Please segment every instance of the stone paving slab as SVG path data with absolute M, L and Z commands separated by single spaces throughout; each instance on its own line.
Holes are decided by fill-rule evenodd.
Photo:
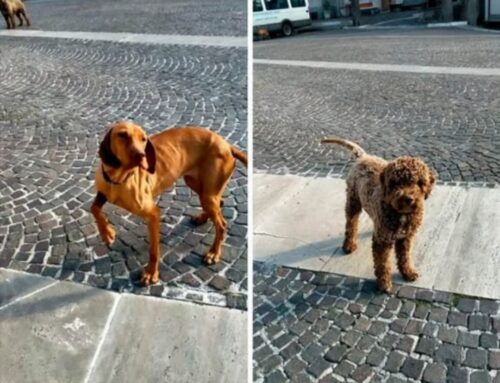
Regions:
M 127 294 L 119 294 L 71 282 L 56 282 L 48 278 L 0 268 L 0 278 L 3 290 L 12 291 L 13 301 L 0 304 L 0 382 L 36 382 L 43 381 L 56 383 L 130 381 L 151 382 L 166 381 L 176 383 L 191 382 L 226 382 L 245 381 L 247 374 L 247 314 L 243 311 Z M 45 288 L 32 289 L 43 278 Z
M 37 381 L 58 382 L 83 382 L 105 326 L 107 316 L 118 296 L 110 292 L 64 281 L 4 308 L 0 306 L 0 352 L 2 356 L 0 363 L 1 376 L 11 382 L 33 382 Z M 38 282 L 38 278 L 33 276 L 25 277 L 21 280 L 26 288 Z M 14 272 L 0 269 L 1 278 L 20 278 Z M 20 293 L 24 288 L 20 287 Z M 16 287 L 13 282 L 12 287 Z
M 33 276 L 33 275 L 4 270 L 4 271 L 0 273 L 0 307 L 5 306 L 8 304 L 12 304 L 15 300 L 49 286 L 54 282 L 47 278 L 44 278 L 40 276 Z
M 222 263 L 208 267 L 203 266 L 202 257 L 212 243 L 214 231 L 211 223 L 196 227 L 190 223 L 190 217 L 201 209 L 198 199 L 182 181 L 161 196 L 159 204 L 162 209 L 161 239 L 162 243 L 161 284 L 143 289 L 135 283 L 148 259 L 147 228 L 141 220 L 107 203 L 105 210 L 119 234 L 111 249 L 104 246 L 99 237 L 89 209 L 95 194 L 93 181 L 99 143 L 110 123 L 122 119 L 130 119 L 143 126 L 149 134 L 174 126 L 199 125 L 215 131 L 246 151 L 247 143 L 247 109 L 246 50 L 237 48 L 159 46 L 71 40 L 1 37 L 0 42 L 0 86 L 0 129 L 3 133 L 0 142 L 0 266 L 118 291 L 126 291 L 246 309 L 247 259 L 247 171 L 240 164 L 227 187 L 223 212 L 229 227 Z
M 379 294 L 373 281 L 335 274 L 271 265 L 254 262 L 254 351 L 253 362 L 255 382 L 408 382 L 500 382 L 500 301 L 474 298 L 443 292 L 398 285 L 393 295 Z
M 94 369 L 88 380 L 95 383 L 120 381 L 155 382 L 243 382 L 247 380 L 247 313 L 242 311 L 164 300 L 128 295 L 123 295 L 114 315 Z
M 26 0 L 26 6 L 34 28 L 46 30 L 67 31 L 124 32 L 159 34 L 206 35 L 246 36 L 247 18 L 247 4 L 245 0 L 208 0 L 201 3 L 193 0 L 143 0 L 139 2 L 132 0 L 85 0 L 84 3 L 78 0 Z
M 345 180 L 333 178 L 317 178 L 263 174 L 254 174 L 254 212 L 254 260 L 270 263 L 373 279 L 373 263 L 371 249 L 372 222 L 364 212 L 361 218 L 358 250 L 346 256 L 341 249 L 345 226 Z M 436 187 L 427 202 L 423 224 L 417 236 L 413 251 L 414 263 L 422 276 L 412 285 L 463 294 L 500 299 L 500 288 L 498 281 L 500 266 L 500 196 L 497 189 L 441 186 Z M 394 280 L 403 283 L 394 266 Z

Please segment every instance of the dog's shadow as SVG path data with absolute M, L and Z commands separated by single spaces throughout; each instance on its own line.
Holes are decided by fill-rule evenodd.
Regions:
M 351 254 L 346 254 L 342 248 L 344 236 L 342 235 L 319 241 L 306 243 L 288 250 L 281 251 L 267 254 L 263 256 L 264 259 L 257 259 L 278 264 L 283 264 L 306 268 L 316 268 L 321 267 L 321 263 L 325 264 L 334 257 L 344 257 L 350 255 L 355 255 L 355 253 Z M 358 238 L 359 242 L 371 241 L 372 235 L 372 231 L 365 231 L 360 233 Z M 354 262 L 358 262 L 356 259 Z M 299 241 L 300 239 L 295 239 Z

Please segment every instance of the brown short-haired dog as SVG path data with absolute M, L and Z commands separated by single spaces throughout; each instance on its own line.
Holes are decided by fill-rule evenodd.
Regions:
M 157 283 L 159 271 L 160 210 L 155 201 L 155 197 L 174 184 L 178 178 L 183 177 L 187 185 L 199 195 L 203 213 L 193 218 L 194 222 L 200 224 L 210 219 L 215 225 L 216 233 L 214 242 L 204 259 L 207 264 L 218 263 L 221 257 L 221 249 L 227 224 L 221 212 L 222 195 L 236 166 L 236 159 L 247 165 L 247 155 L 230 144 L 217 134 L 206 129 L 193 127 L 173 128 L 148 137 L 141 127 L 130 122 L 122 121 L 111 126 L 100 145 L 99 154 L 102 161 L 95 175 L 97 195 L 91 208 L 103 241 L 109 245 L 113 242 L 116 234 L 102 211 L 102 206 L 108 201 L 138 215 L 147 222 L 149 231 L 150 257 L 141 279 L 144 284 Z
M 26 14 L 25 6 L 21 0 L 0 0 L 0 10 L 5 20 L 7 25 L 7 29 L 15 29 L 16 25 L 15 24 L 15 20 L 14 15 L 18 18 L 20 23 L 19 26 L 23 26 L 23 16 L 25 20 L 28 27 L 31 25 L 30 21 Z
M 415 281 L 419 276 L 413 265 L 411 258 L 411 248 L 416 233 L 423 220 L 424 206 L 424 201 L 430 194 L 436 179 L 435 175 L 425 163 L 419 158 L 404 156 L 388 162 L 378 157 L 369 155 L 358 145 L 352 142 L 337 138 L 324 138 L 321 143 L 334 143 L 344 146 L 353 152 L 357 160 L 347 176 L 346 227 L 343 249 L 347 254 L 357 250 L 358 221 L 363 208 L 373 220 L 374 228 L 372 243 L 375 272 L 378 287 L 383 291 L 390 292 L 392 286 L 390 252 L 395 246 L 398 268 L 404 278 L 409 281 Z

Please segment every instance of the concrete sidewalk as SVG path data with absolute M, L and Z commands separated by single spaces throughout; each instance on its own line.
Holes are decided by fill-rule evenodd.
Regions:
M 115 293 L 68 282 L 62 282 L 30 274 L 0 269 L 0 372 L 0 382 L 107 382 L 228 382 L 247 381 L 247 313 L 243 311 L 185 303 L 149 297 Z
M 329 178 L 313 178 L 285 175 L 254 174 L 254 259 L 275 264 L 336 273 L 364 278 L 373 279 L 373 263 L 371 253 L 372 221 L 363 213 L 360 226 L 359 248 L 352 255 L 344 255 L 341 248 L 344 232 L 345 181 L 341 179 Z M 500 298 L 499 272 L 500 268 L 500 194 L 499 189 L 437 186 L 426 204 L 426 211 L 424 223 L 417 236 L 413 252 L 414 261 L 421 275 L 415 286 L 489 298 Z M 399 274 L 395 272 L 395 281 L 403 282 Z

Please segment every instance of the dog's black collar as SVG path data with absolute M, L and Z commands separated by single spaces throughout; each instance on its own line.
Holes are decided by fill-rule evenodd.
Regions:
M 115 185 L 119 185 L 126 181 L 126 180 L 120 183 L 113 181 L 106 172 L 104 168 L 104 166 L 101 166 L 104 179 L 106 182 Z

